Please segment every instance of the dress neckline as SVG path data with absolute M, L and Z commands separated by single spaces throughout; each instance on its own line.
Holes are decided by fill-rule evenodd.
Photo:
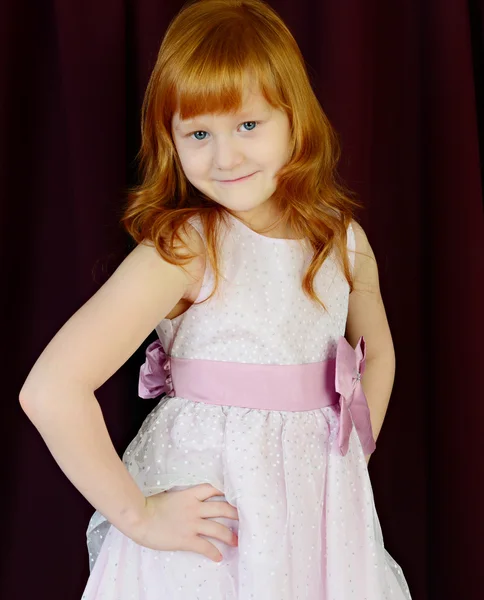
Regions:
M 282 238 L 270 237 L 257 232 L 244 223 L 243 221 L 231 214 L 227 213 L 232 221 L 234 221 L 242 228 L 257 238 L 278 243 L 293 243 L 299 244 L 305 240 L 305 238 Z

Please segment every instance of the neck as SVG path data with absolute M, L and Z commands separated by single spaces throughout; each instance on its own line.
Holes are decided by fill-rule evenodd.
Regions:
M 276 227 L 272 227 L 277 221 L 280 216 L 273 204 L 268 201 L 263 204 L 255 208 L 248 211 L 232 211 L 234 215 L 242 221 L 249 227 L 255 231 L 271 237 L 280 238 L 291 237 L 287 230 L 287 226 L 281 223 Z

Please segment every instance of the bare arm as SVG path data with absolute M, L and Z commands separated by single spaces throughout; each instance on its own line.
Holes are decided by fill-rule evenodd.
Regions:
M 393 385 L 395 373 L 395 354 L 390 330 L 379 286 L 378 268 L 374 254 L 364 231 L 358 223 L 352 222 L 356 238 L 355 277 L 354 289 L 350 295 L 346 332 L 346 336 L 351 345 L 355 347 L 360 336 L 364 336 L 366 342 L 367 352 L 366 366 L 362 381 L 363 388 L 369 404 L 373 433 L 376 440 L 380 432 L 387 410 Z
M 112 523 L 127 535 L 137 526 L 145 499 L 116 453 L 107 431 L 100 407 L 93 393 L 123 365 L 151 332 L 203 274 L 204 258 L 195 258 L 186 270 L 163 261 L 153 246 L 141 244 L 137 246 L 93 297 L 73 315 L 47 346 L 33 367 L 20 392 L 20 402 L 24 411 L 39 431 L 58 464 L 77 489 Z M 203 253 L 203 246 L 199 234 L 193 233 L 192 248 Z

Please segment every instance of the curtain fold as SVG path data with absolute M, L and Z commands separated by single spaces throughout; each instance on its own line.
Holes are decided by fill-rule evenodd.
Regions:
M 484 228 L 482 194 L 484 0 L 412 0 L 392 3 L 382 0 L 302 0 L 296 3 L 270 0 L 294 34 L 305 57 L 316 92 L 343 144 L 340 172 L 349 187 L 356 191 L 366 207 L 359 216 L 378 259 L 381 287 L 396 350 L 397 373 L 389 410 L 369 470 L 387 549 L 404 570 L 415 600 L 481 597 L 479 561 L 484 522 L 481 516 L 484 494 L 480 442 L 484 433 L 484 400 L 482 392 Z M 63 323 L 102 285 L 133 246 L 119 225 L 127 186 L 137 181 L 135 157 L 140 141 L 140 106 L 165 28 L 184 2 L 155 0 L 84 2 L 5 0 L 0 5 L 0 266 L 4 284 L 1 296 L 4 339 L 1 347 L 5 389 L 0 426 L 6 449 L 3 465 L 2 560 L 0 564 L 0 597 L 11 598 L 79 599 L 89 572 L 84 529 L 93 510 L 66 479 L 18 404 L 18 391 L 39 354 Z M 155 403 L 137 398 L 137 376 L 145 345 L 96 393 L 117 451 L 121 453 Z

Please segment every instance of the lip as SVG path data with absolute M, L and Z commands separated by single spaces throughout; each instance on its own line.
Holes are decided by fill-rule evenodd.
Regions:
M 225 184 L 232 184 L 240 182 L 247 180 L 257 173 L 259 171 L 257 171 L 245 176 L 236 179 L 230 180 L 216 180 L 220 183 Z

